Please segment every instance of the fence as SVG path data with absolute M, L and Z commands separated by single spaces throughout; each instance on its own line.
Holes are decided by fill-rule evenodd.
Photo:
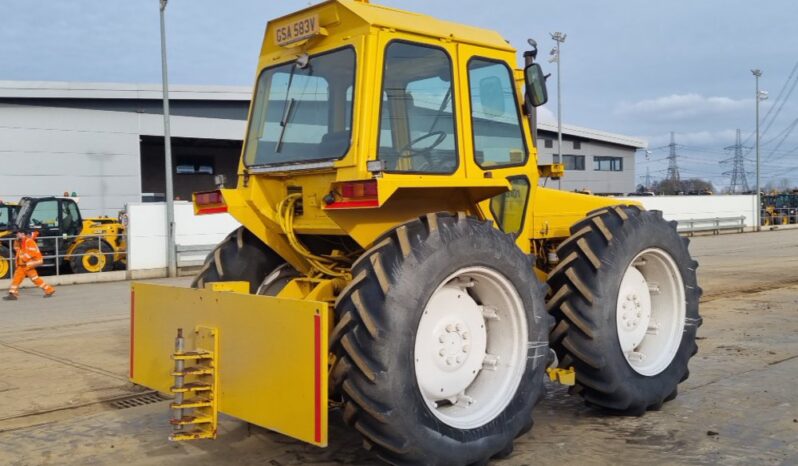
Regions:
M 65 265 L 69 265 L 73 269 L 67 262 L 72 262 L 76 259 L 83 261 L 84 257 L 94 257 L 97 262 L 91 262 L 92 266 L 102 264 L 102 262 L 98 256 L 104 256 L 107 265 L 110 255 L 110 267 L 100 265 L 100 271 L 113 270 L 117 263 L 115 256 L 125 257 L 125 254 L 114 251 L 107 243 L 108 235 L 99 235 L 85 235 L 75 236 L 71 235 L 55 236 L 41 236 L 36 239 L 38 245 L 43 254 L 43 263 L 38 269 L 49 269 L 54 268 L 56 276 L 61 275 Z M 8 277 L 13 276 L 16 265 L 16 261 L 14 243 L 17 239 L 13 236 L 6 238 L 0 238 L 0 245 L 6 248 L 3 260 L 8 260 Z M 81 244 L 88 244 L 90 248 L 96 240 L 97 249 L 80 254 L 77 250 L 67 254 L 71 246 L 79 237 Z M 0 278 L 3 278 L 4 267 L 0 266 Z
M 793 207 L 781 208 L 763 209 L 761 216 L 763 226 L 793 225 L 798 223 L 798 209 Z

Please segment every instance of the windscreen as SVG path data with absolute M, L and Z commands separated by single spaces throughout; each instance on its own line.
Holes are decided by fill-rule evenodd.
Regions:
M 245 164 L 249 166 L 300 163 L 340 158 L 345 155 L 350 146 L 352 127 L 352 104 L 354 88 L 355 62 L 355 51 L 350 47 L 308 57 L 307 64 L 300 60 L 265 69 L 259 77 L 244 155 Z
M 5 229 L 11 226 L 13 221 L 13 209 L 9 206 L 0 206 L 0 229 Z

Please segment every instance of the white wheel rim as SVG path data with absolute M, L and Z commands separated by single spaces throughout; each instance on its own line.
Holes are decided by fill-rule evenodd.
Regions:
M 526 367 L 527 351 L 527 320 L 523 303 L 516 289 L 508 279 L 494 270 L 484 267 L 472 267 L 462 269 L 451 275 L 438 286 L 426 305 L 417 329 L 414 354 L 416 378 L 422 397 L 432 413 L 442 422 L 452 427 L 463 429 L 477 428 L 495 419 L 508 405 L 517 391 Z
M 616 314 L 616 324 L 619 343 L 629 365 L 637 372 L 646 376 L 654 376 L 664 371 L 671 363 L 681 343 L 685 323 L 686 311 L 685 292 L 682 278 L 676 263 L 669 254 L 659 248 L 651 248 L 639 253 L 630 263 L 621 282 L 617 299 Z

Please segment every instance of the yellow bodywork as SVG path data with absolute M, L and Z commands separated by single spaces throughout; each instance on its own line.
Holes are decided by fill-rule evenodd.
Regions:
M 194 331 L 198 326 L 216 328 L 219 350 L 215 358 L 218 376 L 218 408 L 221 412 L 319 446 L 327 445 L 327 344 L 329 309 L 327 302 L 258 296 L 233 292 L 216 292 L 205 289 L 191 289 L 136 283 L 132 289 L 131 322 L 131 358 L 130 377 L 132 382 L 166 393 L 171 390 L 173 363 L 169 356 L 174 352 L 175 329 L 184 328 L 188 348 L 195 348 Z
M 115 219 L 107 217 L 99 217 L 95 218 L 85 218 L 79 235 L 66 251 L 67 259 L 74 254 L 76 248 L 82 243 L 87 242 L 97 250 L 97 257 L 105 261 L 122 262 L 126 260 L 126 240 L 125 227 Z M 92 267 L 97 267 L 96 272 L 103 271 L 104 261 L 100 266 L 86 267 L 89 271 Z
M 442 21 L 430 17 L 350 0 L 327 1 L 268 23 L 258 63 L 258 77 L 264 69 L 344 47 L 351 47 L 356 55 L 350 147 L 340 159 L 303 166 L 248 166 L 245 146 L 236 188 L 221 190 L 226 211 L 301 274 L 274 297 L 135 284 L 131 380 L 161 391 L 168 391 L 170 363 L 175 328 L 193 329 L 200 325 L 218 329 L 220 378 L 219 407 L 221 411 L 317 445 L 327 444 L 327 341 L 336 296 L 353 280 L 347 269 L 326 270 L 300 243 L 300 236 L 343 236 L 364 250 L 393 227 L 431 212 L 460 212 L 487 220 L 501 220 L 505 231 L 515 234 L 518 248 L 539 258 L 538 277 L 546 279 L 545 252 L 570 235 L 569 227 L 592 210 L 622 203 L 616 200 L 540 187 L 541 179 L 563 176 L 562 165 L 537 166 L 537 153 L 528 119 L 519 115 L 525 148 L 510 152 L 511 164 L 501 166 L 475 162 L 467 63 L 475 57 L 507 65 L 512 72 L 516 105 L 523 109 L 522 71 L 517 69 L 517 51 L 496 32 Z M 385 49 L 395 39 L 442 49 L 451 58 L 457 165 L 452 174 L 400 173 L 372 169 L 377 153 Z M 376 182 L 376 194 L 369 204 L 333 209 L 327 201 L 345 182 Z M 321 385 L 322 417 L 313 411 L 314 390 Z M 572 374 L 561 372 L 554 377 L 568 382 Z M 322 376 L 313 378 L 321 360 Z M 321 421 L 321 435 L 311 427 Z M 322 336 L 314 335 L 314 323 Z

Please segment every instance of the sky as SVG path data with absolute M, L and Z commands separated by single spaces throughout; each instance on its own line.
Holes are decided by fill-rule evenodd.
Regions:
M 568 33 L 561 54 L 563 122 L 647 139 L 651 153 L 639 152 L 637 168 L 641 183 L 647 168 L 654 179 L 665 176 L 670 131 L 675 132 L 681 177 L 707 177 L 720 189 L 729 183 L 723 173 L 732 167 L 719 163 L 730 156 L 724 148 L 733 144 L 737 127 L 747 147 L 754 146 L 755 108 L 755 83 L 750 68 L 762 69 L 761 87 L 770 93 L 762 105 L 762 184 L 787 178 L 798 186 L 798 128 L 798 91 L 789 93 L 798 79 L 798 71 L 791 75 L 798 62 L 798 3 L 793 0 L 561 0 L 557 1 L 515 0 L 375 0 L 379 4 L 415 11 L 453 21 L 494 29 L 522 51 L 529 37 L 536 39 L 542 52 L 539 56 L 546 72 L 556 73 L 556 67 L 545 60 L 554 43 L 548 34 L 557 31 Z M 0 5 L 0 80 L 17 80 L 160 83 L 158 0 L 1 0 Z M 252 85 L 258 53 L 267 20 L 318 2 L 286 0 L 170 0 L 166 11 L 170 81 L 174 84 Z M 556 109 L 556 79 L 549 79 L 550 101 L 541 114 L 552 120 Z M 747 170 L 754 172 L 754 152 L 746 147 Z

